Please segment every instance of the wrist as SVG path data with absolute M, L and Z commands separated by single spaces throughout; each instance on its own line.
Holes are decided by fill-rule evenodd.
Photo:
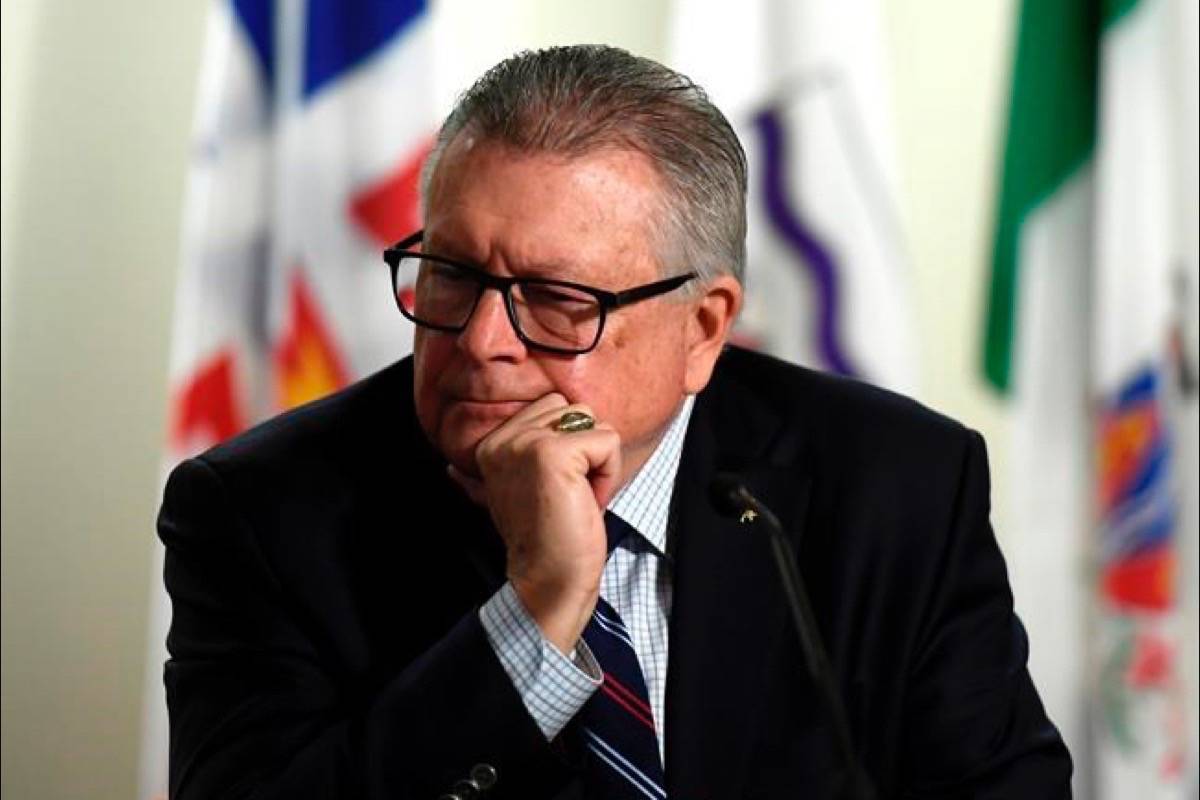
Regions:
M 579 640 L 595 607 L 599 592 L 598 584 L 591 586 L 555 586 L 519 578 L 511 578 L 512 585 L 518 597 L 539 629 L 543 637 L 563 653 L 570 653 Z

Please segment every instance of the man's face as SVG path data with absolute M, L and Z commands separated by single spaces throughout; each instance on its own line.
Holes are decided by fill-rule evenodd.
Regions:
M 614 426 L 622 438 L 624 480 L 649 456 L 687 391 L 699 390 L 689 368 L 689 341 L 694 339 L 694 303 L 675 293 L 609 312 L 601 340 L 595 350 L 580 356 L 562 356 L 528 349 L 515 334 L 498 291 L 484 292 L 466 329 L 457 335 L 418 328 L 415 337 L 415 405 L 420 424 L 448 461 L 467 474 L 478 475 L 473 453 L 480 440 L 529 402 L 554 391 L 593 408 L 597 418 Z M 457 258 L 502 276 L 534 276 L 568 280 L 616 292 L 662 278 L 649 232 L 660 218 L 660 179 L 645 157 L 633 151 L 606 150 L 575 158 L 522 154 L 489 142 L 475 142 L 464 131 L 445 153 L 430 187 L 423 245 L 426 252 Z M 689 271 L 686 264 L 668 266 L 668 275 Z

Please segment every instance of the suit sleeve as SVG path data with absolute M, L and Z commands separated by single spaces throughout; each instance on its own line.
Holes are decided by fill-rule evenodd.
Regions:
M 165 579 L 173 610 L 164 675 L 170 722 L 170 791 L 175 800 L 198 798 L 434 798 L 444 793 L 477 764 L 492 765 L 500 777 L 489 798 L 548 796 L 565 777 L 563 764 L 528 713 L 488 641 L 476 611 L 467 614 L 434 645 L 376 688 L 349 693 L 345 676 L 339 678 L 288 604 L 246 521 L 236 509 L 218 473 L 204 460 L 194 459 L 175 469 L 168 483 L 158 525 L 166 550 Z
M 981 436 L 970 433 L 947 537 L 943 538 L 934 571 L 936 585 L 925 614 L 906 702 L 904 741 L 907 797 L 1060 798 L 1070 796 L 1071 759 L 1054 725 L 1048 720 L 1027 669 L 1028 643 L 1023 627 L 1015 614 L 1004 562 L 989 523 L 989 481 L 986 454 Z

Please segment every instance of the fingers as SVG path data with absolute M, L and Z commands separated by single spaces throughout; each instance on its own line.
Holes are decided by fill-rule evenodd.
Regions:
M 595 416 L 587 405 L 569 404 L 563 394 L 551 393 L 527 405 L 486 436 L 474 450 L 480 481 L 450 470 L 450 475 L 472 498 L 485 503 L 507 551 L 506 572 L 544 635 L 569 647 L 576 641 L 594 606 L 607 553 L 602 511 L 618 488 L 621 476 L 621 441 L 615 427 L 598 421 L 589 431 L 559 432 L 553 426 L 568 410 Z
M 579 412 L 595 418 L 590 406 L 580 403 L 570 404 L 561 393 L 550 393 L 532 402 L 511 417 L 481 441 L 476 450 L 476 460 L 482 476 L 494 475 L 507 464 L 516 463 L 516 453 L 527 450 L 538 452 L 545 463 L 555 463 L 588 481 L 599 507 L 604 508 L 621 485 L 621 450 L 619 433 L 610 425 L 599 420 L 591 430 L 568 432 L 557 431 L 554 426 L 567 412 Z M 472 498 L 484 497 L 484 483 L 460 474 L 452 476 Z
M 551 392 L 531 402 L 507 420 L 505 424 L 521 425 L 532 419 L 540 419 L 542 416 L 556 412 L 561 415 L 563 407 L 569 405 L 566 397 L 560 393 Z
M 620 487 L 621 475 L 621 456 L 620 437 L 614 428 L 606 423 L 598 423 L 594 429 L 588 432 L 565 434 L 574 437 L 588 437 L 596 442 L 594 449 L 584 450 L 589 459 L 589 477 L 599 508 L 605 508 Z
M 564 414 L 571 412 L 580 412 L 594 418 L 594 413 L 588 405 L 580 403 L 570 404 L 562 394 L 551 393 L 536 400 L 511 417 L 492 433 L 500 438 L 526 430 L 546 430 L 556 432 L 554 427 Z
M 582 413 L 595 419 L 595 414 L 588 405 L 580 403 L 568 404 L 564 403 L 563 405 L 550 409 L 530 418 L 529 422 L 531 426 L 547 429 L 557 433 L 562 433 L 554 427 L 565 414 L 572 412 Z
M 549 393 L 530 403 L 505 421 L 481 440 L 476 449 L 476 462 L 483 460 L 488 453 L 497 451 L 503 444 L 528 431 L 550 428 L 552 420 L 557 420 L 569 407 L 566 398 L 560 393 Z
M 513 444 L 519 439 L 526 440 L 548 434 L 558 434 L 552 426 L 568 411 L 578 411 L 594 417 L 590 407 L 583 404 L 568 404 L 565 396 L 559 393 L 550 393 L 528 404 L 481 440 L 476 450 L 476 461 L 481 462 L 505 446 Z

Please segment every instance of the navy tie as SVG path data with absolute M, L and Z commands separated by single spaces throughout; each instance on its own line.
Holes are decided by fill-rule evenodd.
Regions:
M 603 673 L 603 684 L 581 710 L 579 717 L 588 754 L 585 770 L 586 796 L 591 800 L 614 800 L 628 798 L 647 798 L 658 800 L 666 798 L 664 775 L 656 735 L 656 728 L 645 682 L 628 630 L 618 613 L 601 597 L 582 635 Z M 605 522 L 610 553 L 633 529 L 616 515 L 606 511 Z

